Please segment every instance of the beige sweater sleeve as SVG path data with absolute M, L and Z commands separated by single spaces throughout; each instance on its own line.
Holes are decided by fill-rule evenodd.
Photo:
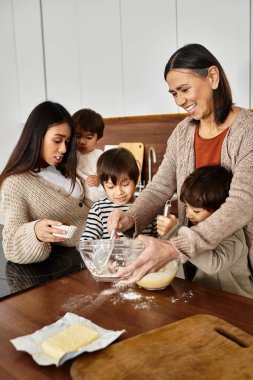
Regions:
M 51 244 L 41 242 L 36 238 L 34 227 L 37 221 L 29 221 L 29 211 L 27 208 L 26 203 L 22 196 L 22 192 L 10 181 L 5 181 L 2 191 L 2 202 L 6 211 L 5 216 L 5 224 L 3 230 L 3 245 L 5 257 L 12 262 L 25 264 L 32 262 L 39 262 L 45 260 L 50 255 L 51 249 Z
M 25 173 L 20 175 L 13 175 L 7 178 L 4 182 L 1 189 L 2 204 L 5 217 L 5 222 L 3 230 L 3 247 L 6 258 L 11 261 L 17 263 L 24 264 L 42 261 L 49 257 L 51 250 L 51 244 L 46 242 L 41 242 L 37 239 L 34 228 L 35 224 L 40 220 L 47 219 L 63 222 L 67 221 L 69 224 L 77 226 L 77 230 L 71 239 L 66 239 L 61 245 L 69 246 L 71 247 L 75 246 L 81 235 L 87 218 L 88 210 L 82 193 L 78 199 L 70 196 L 58 187 L 50 184 L 37 176 L 29 173 Z

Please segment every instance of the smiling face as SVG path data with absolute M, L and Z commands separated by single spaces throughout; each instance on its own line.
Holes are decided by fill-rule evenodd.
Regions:
M 191 116 L 196 120 L 206 119 L 207 120 L 214 120 L 214 106 L 213 91 L 218 85 L 217 68 L 214 66 L 209 68 L 207 77 L 198 77 L 191 69 L 173 69 L 167 74 L 166 79 L 169 87 L 169 91 L 172 95 L 177 105 L 182 108 Z
M 104 188 L 107 195 L 109 199 L 118 205 L 122 205 L 126 204 L 133 203 L 134 199 L 135 186 L 135 182 L 127 177 L 123 177 L 118 179 L 118 180 L 115 186 L 111 180 L 110 178 L 108 181 L 103 183 Z
M 51 165 L 49 166 L 54 166 L 58 164 L 62 161 L 64 155 L 67 151 L 68 145 L 69 140 L 70 142 L 71 134 L 71 129 L 68 123 L 62 123 L 60 124 L 49 127 L 44 137 L 42 145 L 41 154 L 46 166 Z
M 77 131 L 77 150 L 81 153 L 83 154 L 91 152 L 95 149 L 97 143 L 98 137 L 97 133 L 95 133 L 91 132 L 87 130 L 85 131 Z
M 198 224 L 198 223 L 203 221 L 211 215 L 212 213 L 203 208 L 194 207 L 185 202 L 186 208 L 186 216 L 192 223 L 194 225 Z

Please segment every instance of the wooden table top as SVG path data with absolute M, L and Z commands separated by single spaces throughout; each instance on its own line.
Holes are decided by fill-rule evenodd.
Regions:
M 135 285 L 124 290 L 116 290 L 111 283 L 96 282 L 87 270 L 82 271 L 4 299 L 0 303 L 0 376 L 1 380 L 17 379 L 21 380 L 70 379 L 69 369 L 74 359 L 67 362 L 58 368 L 54 366 L 43 367 L 36 364 L 29 354 L 17 351 L 9 340 L 19 336 L 30 334 L 46 325 L 53 323 L 67 312 L 72 312 L 89 319 L 104 328 L 114 330 L 126 329 L 126 332 L 117 340 L 122 340 L 160 327 L 196 314 L 207 314 L 214 315 L 253 335 L 253 299 L 239 296 L 198 286 L 188 281 L 176 278 L 170 286 L 164 290 L 156 291 L 149 291 L 140 289 Z

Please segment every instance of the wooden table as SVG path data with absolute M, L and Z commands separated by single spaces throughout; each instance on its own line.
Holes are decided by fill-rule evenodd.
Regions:
M 243 330 L 248 333 L 253 335 L 253 300 L 248 298 L 197 286 L 190 282 L 176 278 L 169 288 L 159 291 L 153 291 L 141 290 L 136 286 L 114 293 L 115 289 L 110 283 L 95 282 L 87 270 L 83 270 L 74 274 L 2 300 L 0 304 L 0 380 L 18 379 L 19 380 L 70 379 L 69 370 L 74 359 L 57 368 L 53 366 L 44 367 L 37 365 L 27 353 L 18 352 L 10 342 L 11 338 L 32 333 L 36 330 L 54 322 L 68 312 L 72 312 L 89 319 L 105 328 L 115 330 L 126 329 L 126 333 L 118 339 L 122 340 L 143 333 L 195 314 L 210 314 L 219 317 Z

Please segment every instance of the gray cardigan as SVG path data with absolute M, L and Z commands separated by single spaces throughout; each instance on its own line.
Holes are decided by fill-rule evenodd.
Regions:
M 193 281 L 202 285 L 218 289 L 253 298 L 253 280 L 249 271 L 247 258 L 248 250 L 245 239 L 245 235 L 242 228 L 221 242 L 217 247 L 212 250 L 207 251 L 190 260 L 198 269 L 194 277 Z
M 241 229 L 222 241 L 218 246 L 211 250 L 208 250 L 197 256 L 189 260 L 193 264 L 196 266 L 196 273 L 192 281 L 199 284 L 248 297 L 253 299 L 253 279 L 251 275 L 248 263 L 248 249 L 243 229 Z M 179 228 L 182 226 L 178 223 L 164 238 L 167 239 L 177 236 Z
M 250 262 L 253 269 L 253 249 L 252 245 L 253 239 L 253 113 L 242 108 L 230 127 L 222 146 L 221 159 L 221 165 L 232 169 L 233 175 L 229 196 L 224 204 L 206 220 L 191 228 L 186 227 L 185 205 L 178 200 L 179 221 L 184 225 L 179 230 L 178 236 L 171 239 L 172 243 L 179 252 L 188 258 L 193 258 L 205 251 L 215 248 L 218 244 L 239 229 L 243 227 L 249 249 Z M 187 117 L 179 123 L 168 140 L 167 147 L 162 163 L 152 181 L 140 195 L 128 212 L 135 222 L 135 229 L 134 236 L 138 235 L 162 210 L 166 201 L 176 192 L 179 198 L 181 186 L 185 179 L 195 168 L 194 136 L 195 126 L 190 124 L 191 117 Z

